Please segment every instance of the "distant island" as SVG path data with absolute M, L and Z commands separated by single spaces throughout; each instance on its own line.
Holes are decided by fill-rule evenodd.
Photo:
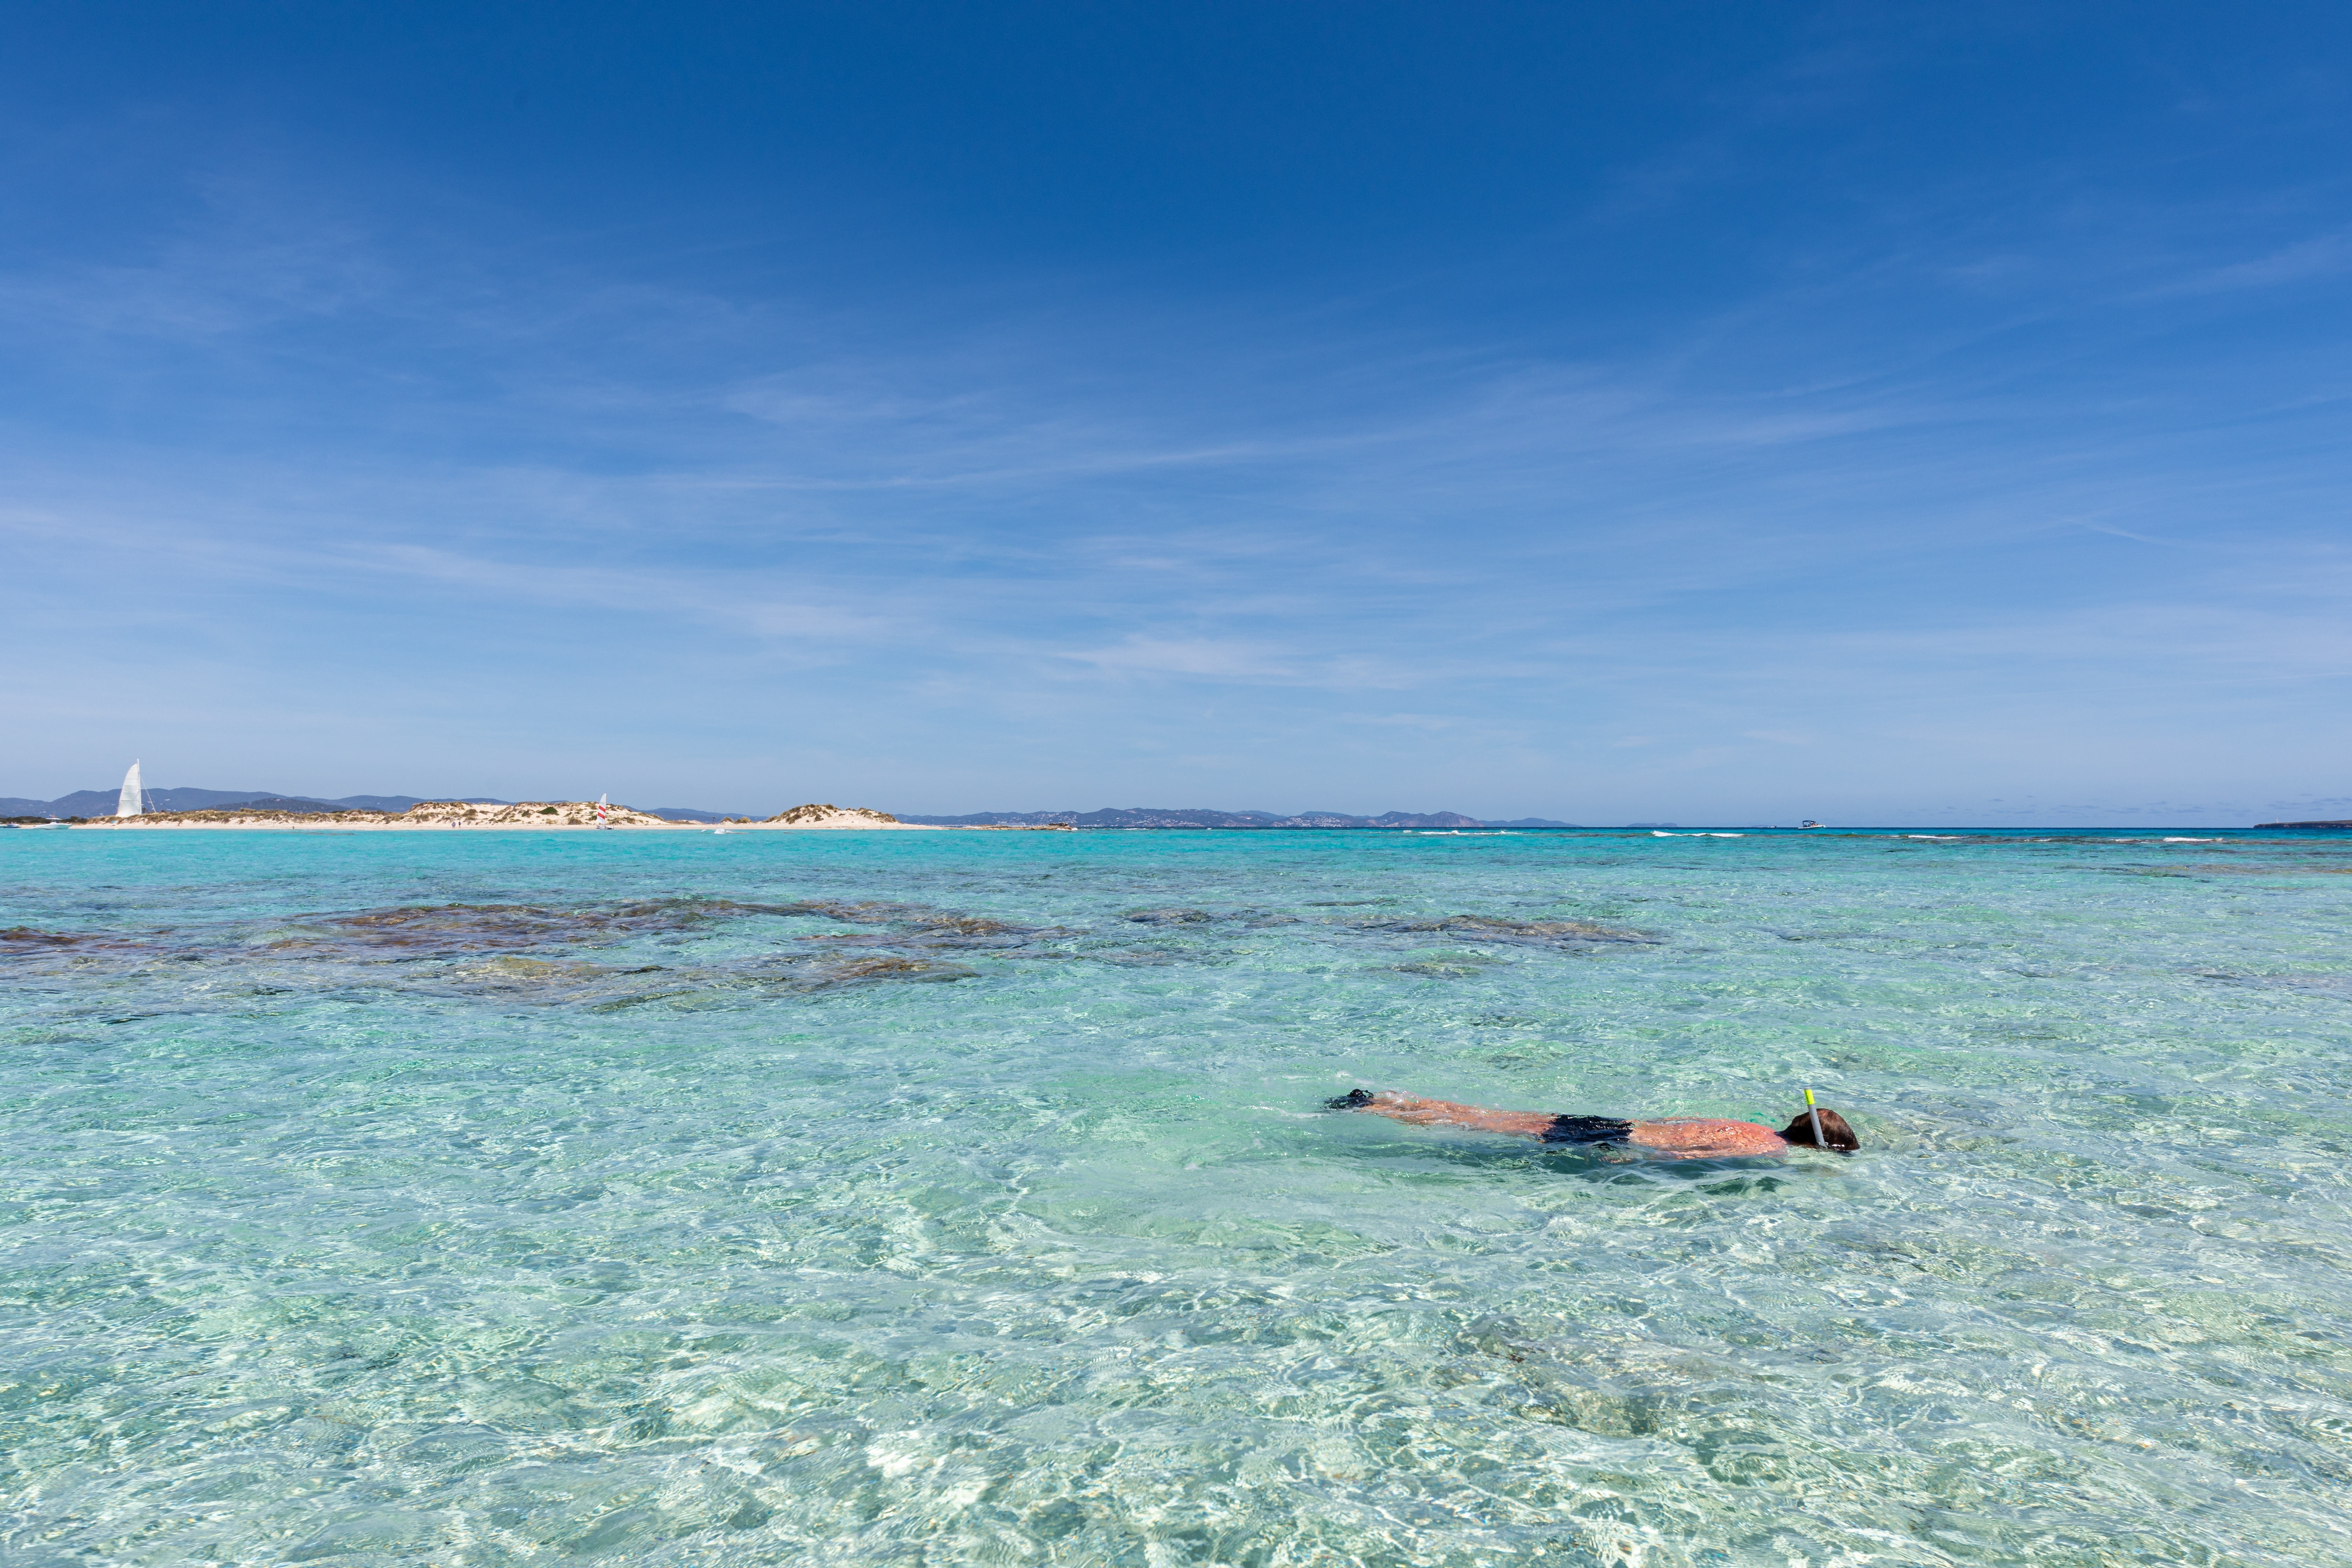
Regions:
M 501 828 L 566 829 L 674 828 L 682 826 L 623 806 L 588 801 L 515 802 L 423 801 L 400 811 L 341 807 L 307 800 L 259 798 L 234 805 L 176 810 L 145 810 L 128 817 L 112 813 L 64 819 L 75 828 L 138 833 L 183 829 L 412 830 Z
M 105 832 L 140 832 L 181 830 L 407 831 L 508 829 L 591 831 L 644 829 L 705 832 L 845 830 L 954 831 L 958 828 L 909 822 L 867 808 L 810 803 L 762 818 L 698 814 L 700 820 L 677 819 L 600 801 L 528 802 L 425 800 L 398 811 L 351 808 L 297 797 L 262 797 L 230 805 L 65 817 L 21 814 L 0 816 L 0 826 L 59 826 Z M 1075 831 L 1065 822 L 1036 825 L 968 824 L 961 831 Z
M 341 807 L 296 797 L 260 797 L 235 805 L 60 818 L 19 814 L 6 820 L 13 826 L 61 824 L 75 828 L 119 833 L 189 829 L 335 831 L 519 829 L 589 831 L 610 830 L 731 831 L 871 829 L 949 832 L 941 827 L 902 822 L 887 813 L 811 802 L 764 819 L 717 818 L 709 822 L 676 820 L 602 801 L 511 802 L 449 800 L 419 802 L 399 811 Z
M 2336 830 L 2352 829 L 2352 820 L 2333 820 L 2327 821 L 2281 822 L 2255 824 L 2255 829 L 2330 829 Z
M 118 817 L 119 790 L 84 790 L 47 801 L 0 796 L 0 821 L 137 822 L 151 826 L 338 826 L 374 827 L 454 826 L 597 826 L 593 802 L 504 801 L 494 797 L 360 795 L 326 799 L 275 792 L 171 788 L 141 791 L 145 808 L 139 817 Z M 1487 821 L 1452 812 L 1413 813 L 1392 811 L 1373 817 L 1328 810 L 1287 814 L 1192 808 L 1102 808 L 1093 811 L 982 812 L 958 816 L 894 815 L 871 809 L 810 803 L 767 817 L 683 806 L 608 807 L 603 826 L 681 826 L 815 828 L 1356 829 L 1576 828 L 1584 825 L 1538 817 Z
M 1414 814 L 1392 811 L 1375 817 L 1327 811 L 1311 811 L 1285 816 L 1263 811 L 1223 811 L 1203 808 L 1103 808 L 1090 812 L 1069 810 L 1044 812 L 984 812 L 955 816 L 906 815 L 901 820 L 914 824 L 946 826 L 1043 826 L 1064 824 L 1081 828 L 1380 828 L 1401 829 L 1528 827 L 1568 828 L 1581 826 L 1541 817 L 1493 822 L 1450 812 Z

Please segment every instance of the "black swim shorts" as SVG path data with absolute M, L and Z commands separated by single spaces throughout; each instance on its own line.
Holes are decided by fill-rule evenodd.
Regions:
M 1561 1115 L 1557 1117 L 1538 1137 L 1543 1143 L 1602 1143 L 1621 1142 L 1628 1137 L 1633 1124 L 1628 1121 L 1599 1117 Z

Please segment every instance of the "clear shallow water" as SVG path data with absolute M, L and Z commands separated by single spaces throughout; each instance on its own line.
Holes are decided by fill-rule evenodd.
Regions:
M 2352 1229 L 2345 1175 L 2352 984 L 2352 840 L 1617 835 L 257 836 L 0 833 L 0 1470 L 9 1563 L 1507 1564 L 2352 1563 Z M 1556 1111 L 1786 1118 L 1806 1082 L 1863 1130 L 1860 1157 L 1663 1165 L 1314 1110 L 1358 1082 Z

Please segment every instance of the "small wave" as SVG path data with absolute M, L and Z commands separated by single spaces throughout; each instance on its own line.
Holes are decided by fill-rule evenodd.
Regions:
M 2208 837 L 2168 837 L 2161 840 L 2166 843 L 2211 843 L 2223 841 L 2219 838 Z
M 1907 834 L 1903 836 L 1906 839 L 1942 841 L 1959 841 L 1962 836 L 1940 835 Z
M 1745 834 L 1727 832 L 1692 831 L 1678 833 L 1659 830 L 1652 830 L 1652 836 L 1658 837 L 1709 837 L 1729 838 L 1744 837 Z

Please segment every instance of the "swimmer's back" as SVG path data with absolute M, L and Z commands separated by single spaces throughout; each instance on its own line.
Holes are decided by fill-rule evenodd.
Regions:
M 1742 1121 L 1693 1118 L 1633 1122 L 1623 1141 L 1628 1144 L 1658 1152 L 1694 1156 L 1726 1156 L 1779 1154 L 1790 1149 L 1789 1142 L 1764 1126 Z

